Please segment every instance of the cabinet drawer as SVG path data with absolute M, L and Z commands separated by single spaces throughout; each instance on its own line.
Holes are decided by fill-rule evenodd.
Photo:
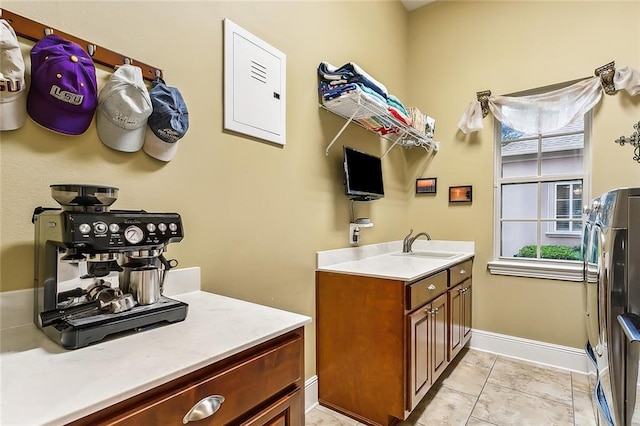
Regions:
M 245 415 L 275 395 L 292 386 L 302 376 L 302 366 L 300 362 L 302 355 L 302 339 L 298 337 L 243 360 L 228 368 L 201 379 L 185 385 L 173 392 L 154 398 L 146 403 L 119 415 L 107 423 L 121 425 L 133 425 L 150 424 L 157 425 L 182 424 L 183 418 L 193 406 L 203 399 L 213 395 L 224 396 L 224 401 L 213 415 L 197 422 L 198 425 L 223 425 L 228 424 L 239 417 Z
M 407 309 L 412 310 L 420 306 L 438 296 L 447 290 L 447 271 L 443 271 L 439 273 L 412 284 L 408 285 L 407 298 Z
M 472 273 L 473 260 L 471 259 L 466 261 L 449 268 L 450 280 L 450 288 L 470 277 Z

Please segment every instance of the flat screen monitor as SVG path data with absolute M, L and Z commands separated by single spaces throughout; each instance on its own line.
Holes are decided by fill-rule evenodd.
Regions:
M 350 198 L 363 201 L 375 200 L 384 197 L 384 193 L 381 158 L 344 146 L 344 165 L 345 175 L 346 193 Z

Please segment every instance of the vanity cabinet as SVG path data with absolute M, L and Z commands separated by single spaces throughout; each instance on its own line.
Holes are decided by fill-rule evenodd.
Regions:
M 471 291 L 472 287 L 471 273 L 472 269 L 472 261 L 468 261 L 457 265 L 449 269 L 449 288 L 448 292 L 450 315 L 450 335 L 448 353 L 448 360 L 451 361 L 455 357 L 471 338 L 471 305 L 472 295 Z
M 261 426 L 265 425 L 304 426 L 304 343 L 303 328 L 295 330 L 234 355 L 74 422 L 73 425 L 181 425 L 192 407 L 198 406 L 190 419 L 199 425 L 242 425 Z
M 471 297 L 466 298 L 467 305 L 456 307 L 455 323 L 452 308 L 453 304 L 460 302 L 466 293 L 453 290 L 470 283 L 472 259 L 448 268 L 435 271 L 429 276 L 412 282 L 325 271 L 316 271 L 316 300 L 317 364 L 319 403 L 367 424 L 388 425 L 407 418 L 454 358 L 471 336 Z M 459 329 L 461 323 L 467 329 L 463 329 L 455 351 L 451 350 L 452 328 Z M 468 323 L 465 316 L 459 309 L 468 314 Z
M 409 323 L 409 332 L 410 360 L 408 367 L 409 391 L 409 409 L 413 410 L 428 391 L 431 386 L 444 370 L 448 364 L 447 337 L 447 310 L 448 306 L 446 293 L 412 313 L 408 315 Z

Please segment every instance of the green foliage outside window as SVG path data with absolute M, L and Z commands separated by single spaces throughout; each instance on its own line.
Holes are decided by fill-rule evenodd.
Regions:
M 541 254 L 541 258 L 546 259 L 576 260 L 581 260 L 581 249 L 579 245 L 571 247 L 559 245 L 544 245 L 540 247 Z M 536 245 L 528 245 L 521 248 L 515 257 L 532 258 L 536 258 L 537 254 Z

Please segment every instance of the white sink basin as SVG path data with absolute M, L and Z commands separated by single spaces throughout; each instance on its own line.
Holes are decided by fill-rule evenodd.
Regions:
M 428 251 L 414 251 L 407 253 L 393 253 L 398 256 L 421 257 L 430 258 L 445 259 L 450 259 L 461 256 L 463 255 L 460 253 L 454 252 L 436 251 L 430 250 Z

